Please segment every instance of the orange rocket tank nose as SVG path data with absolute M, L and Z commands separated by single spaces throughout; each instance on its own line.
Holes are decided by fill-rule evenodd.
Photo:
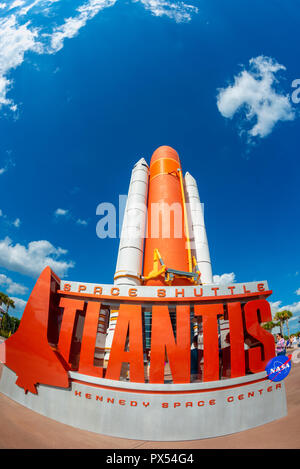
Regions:
M 150 164 L 150 173 L 148 203 L 147 235 L 145 243 L 144 256 L 144 267 L 143 276 L 147 278 L 153 272 L 154 258 L 155 251 L 158 250 L 164 263 L 168 268 L 186 272 L 189 271 L 188 253 L 186 245 L 186 238 L 185 233 L 183 199 L 178 170 L 182 170 L 178 154 L 172 147 L 166 146 L 161 146 L 155 150 L 152 156 Z M 165 285 L 164 276 L 152 278 L 145 281 L 145 285 Z M 180 285 L 189 284 L 189 280 L 183 279 L 175 279 L 173 285 Z
M 172 147 L 168 146 L 160 146 L 155 150 L 153 154 L 150 162 L 150 166 L 152 165 L 158 160 L 162 158 L 166 158 L 175 160 L 180 166 L 180 160 L 178 154 Z
M 176 176 L 178 173 L 178 169 L 182 169 L 181 168 L 180 160 L 178 154 L 172 147 L 166 146 L 161 146 L 156 149 L 152 156 L 150 163 L 150 181 L 157 176 L 168 175 Z M 165 185 L 166 179 L 161 179 L 160 182 Z M 177 196 L 175 194 L 174 203 L 177 199 Z M 151 188 L 149 186 L 149 193 Z M 157 193 L 156 189 L 153 189 L 151 191 L 155 190 Z

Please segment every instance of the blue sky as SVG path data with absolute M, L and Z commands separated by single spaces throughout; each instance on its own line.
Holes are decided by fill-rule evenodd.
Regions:
M 113 0 L 0 0 L 0 288 L 15 298 L 19 317 L 42 266 L 49 263 L 57 274 L 67 279 L 89 282 L 112 283 L 118 247 L 118 239 L 99 239 L 96 234 L 98 203 L 109 202 L 117 205 L 119 194 L 127 194 L 132 166 L 143 156 L 149 163 L 153 151 L 160 145 L 170 145 L 178 151 L 184 171 L 188 171 L 197 179 L 200 196 L 203 203 L 213 271 L 220 281 L 233 280 L 240 282 L 267 279 L 273 292 L 271 299 L 273 311 L 287 307 L 300 316 L 299 209 L 299 121 L 300 75 L 298 41 L 300 13 L 293 2 L 275 1 L 225 1 Z M 298 320 L 294 319 L 289 325 L 298 329 Z

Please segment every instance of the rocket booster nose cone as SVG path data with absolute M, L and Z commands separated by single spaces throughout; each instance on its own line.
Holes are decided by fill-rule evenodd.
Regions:
M 142 165 L 147 167 L 148 169 L 149 167 L 145 159 L 142 157 L 141 159 L 137 161 L 137 162 L 134 166 L 134 167 Z
M 186 172 L 184 179 L 186 193 L 187 195 L 187 201 L 190 202 L 192 198 L 198 198 L 200 203 L 200 198 L 198 190 L 198 186 L 196 181 L 194 177 L 188 172 Z
M 151 159 L 150 166 L 158 160 L 166 158 L 175 160 L 178 163 L 179 167 L 181 166 L 179 156 L 178 154 L 172 147 L 168 146 L 159 146 L 154 152 Z
M 195 185 L 196 183 L 196 182 L 193 176 L 188 172 L 186 172 L 185 177 L 185 179 L 184 177 L 186 183 L 188 184 L 192 184 Z

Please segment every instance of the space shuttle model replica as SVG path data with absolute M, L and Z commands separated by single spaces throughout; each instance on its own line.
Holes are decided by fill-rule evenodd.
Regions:
M 184 176 L 178 153 L 172 147 L 162 146 L 154 152 L 148 165 L 145 159 L 140 159 L 132 169 L 113 283 L 109 284 L 61 280 L 48 266 L 43 270 L 29 298 L 18 330 L 0 346 L 0 359 L 4 365 L 0 383 L 0 392 L 34 411 L 71 426 L 107 435 L 141 440 L 170 441 L 208 438 L 241 431 L 281 418 L 287 413 L 284 383 L 271 381 L 265 371 L 267 363 L 275 356 L 274 337 L 261 326 L 272 319 L 268 297 L 271 293 L 267 281 L 221 284 L 214 284 L 203 210 L 196 181 L 187 171 Z
M 149 168 L 145 160 L 141 159 L 133 168 L 129 189 L 114 281 L 116 285 L 187 285 L 213 282 L 210 257 L 202 208 L 195 179 L 187 172 L 184 179 L 178 154 L 170 147 L 159 147 L 152 156 Z M 193 250 L 191 246 L 191 235 L 194 242 Z M 173 212 L 173 220 L 170 219 Z

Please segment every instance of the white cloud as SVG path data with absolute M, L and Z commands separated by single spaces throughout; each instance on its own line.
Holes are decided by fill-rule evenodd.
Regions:
M 55 213 L 54 211 L 55 216 L 64 216 L 68 214 L 68 210 L 59 208 L 57 209 L 56 209 Z
M 29 4 L 25 6 L 19 5 L 23 7 L 22 8 L 18 10 L 17 14 L 21 16 L 25 16 L 28 12 L 38 5 L 40 5 L 42 6 L 42 10 L 38 11 L 44 14 L 47 14 L 49 11 L 49 6 L 51 6 L 51 4 L 56 3 L 61 0 L 33 0 L 33 2 L 31 3 L 27 3 Z
M 190 21 L 193 14 L 198 12 L 198 8 L 180 1 L 180 2 L 171 1 L 167 0 L 133 0 L 136 2 L 142 3 L 146 10 L 150 10 L 152 14 L 159 17 L 163 16 L 167 16 L 171 19 L 175 20 L 177 23 L 186 22 Z
M 40 0 L 36 0 L 34 1 L 28 5 L 23 7 L 19 12 L 20 15 L 22 16 L 27 14 L 29 10 L 30 11 L 33 8 L 42 1 Z
M 18 217 L 13 223 L 13 225 L 17 228 L 19 228 L 21 223 L 20 219 Z
M 86 220 L 78 219 L 76 222 L 77 224 L 86 226 L 88 224 Z
M 270 302 L 271 308 L 272 313 L 273 315 L 280 311 L 288 310 L 294 314 L 300 313 L 300 300 L 299 302 L 295 302 L 291 304 L 282 306 L 281 307 L 282 301 L 277 301 L 275 302 Z
M 16 15 L 12 14 L 10 17 L 0 19 L 0 109 L 3 105 L 10 107 L 13 112 L 17 109 L 11 99 L 7 98 L 7 94 L 11 87 L 12 83 L 7 76 L 11 70 L 19 66 L 23 62 L 25 52 L 32 50 L 38 52 L 40 45 L 35 41 L 38 35 L 38 31 L 35 27 L 30 31 L 29 26 L 30 22 L 20 25 L 17 21 Z
M 2 217 L 4 223 L 8 226 L 14 226 L 19 229 L 21 222 L 20 218 L 17 218 L 13 221 L 12 221 L 8 218 L 6 214 L 3 213 L 2 209 L 0 209 L 0 217 Z
M 282 311 L 286 310 L 290 311 L 293 315 L 293 317 L 288 321 L 289 325 L 290 333 L 297 332 L 300 328 L 300 324 L 298 324 L 300 319 L 300 300 L 299 302 L 295 302 L 291 304 L 282 306 L 282 301 L 278 301 L 274 302 L 270 302 L 271 309 L 273 320 L 276 313 Z M 273 333 L 279 332 L 280 331 L 279 327 L 273 329 Z
M 31 51 L 39 54 L 50 53 L 56 53 L 63 47 L 64 39 L 74 37 L 83 26 L 101 10 L 114 4 L 117 0 L 90 0 L 77 9 L 78 15 L 68 18 L 63 25 L 54 28 L 52 34 L 41 34 L 42 28 L 32 28 L 30 20 L 23 24 L 20 23 L 20 17 L 26 16 L 29 10 L 39 3 L 46 4 L 52 4 L 57 2 L 57 0 L 36 0 L 25 6 L 24 0 L 16 0 L 11 5 L 9 10 L 14 10 L 12 14 L 0 20 L 0 110 L 3 106 L 7 106 L 14 114 L 17 110 L 17 105 L 7 96 L 12 87 L 12 81 L 8 78 L 11 71 L 22 64 L 24 60 L 25 53 Z M 2 8 L 6 8 L 6 4 L 2 3 Z M 45 39 L 48 40 L 49 44 L 45 44 Z
M 6 237 L 4 240 L 0 241 L 0 265 L 8 270 L 14 271 L 28 276 L 37 277 L 46 266 L 49 266 L 58 276 L 63 277 L 65 276 L 70 268 L 74 267 L 74 263 L 71 261 L 65 261 L 60 258 L 68 252 L 61 248 L 55 248 L 48 240 L 33 241 L 29 243 L 27 247 L 20 244 L 13 245 L 10 238 Z
M 248 132 L 249 141 L 255 137 L 263 138 L 270 134 L 276 124 L 280 121 L 291 121 L 296 118 L 296 114 L 290 100 L 289 95 L 284 93 L 278 89 L 278 81 L 274 74 L 282 70 L 286 70 L 286 68 L 278 63 L 270 57 L 260 56 L 249 60 L 249 70 L 245 69 L 234 78 L 234 84 L 222 89 L 218 90 L 217 103 L 218 108 L 223 117 L 231 119 L 239 111 L 245 111 L 245 115 L 241 122 L 249 124 L 254 126 Z
M 91 0 L 84 4 L 77 9 L 78 13 L 76 16 L 71 17 L 67 18 L 63 24 L 55 28 L 50 37 L 51 39 L 50 46 L 47 51 L 50 53 L 55 53 L 62 49 L 64 41 L 67 37 L 69 39 L 75 37 L 80 29 L 86 25 L 87 21 L 91 19 L 102 10 L 115 4 L 117 0 Z
M 5 152 L 7 156 L 3 167 L 1 168 L 0 169 L 0 175 L 1 175 L 8 171 L 9 168 L 15 166 L 15 164 L 11 156 L 12 151 L 10 150 L 8 150 Z M 13 105 L 11 105 L 11 110 L 16 110 L 15 106 Z M 0 57 L 1 55 L 1 50 L 0 52 Z M 0 103 L 0 107 L 1 109 L 1 105 Z
M 3 287 L 5 288 L 6 292 L 8 295 L 15 294 L 22 295 L 26 293 L 28 289 L 28 288 L 22 285 L 15 282 L 10 278 L 3 274 L 0 274 L 0 288 Z
M 298 295 L 300 295 L 300 288 L 298 289 L 297 289 L 295 293 Z
M 17 297 L 10 296 L 10 297 L 14 302 L 15 308 L 9 307 L 8 314 L 11 316 L 21 318 L 25 308 L 27 301 Z M 3 307 L 0 307 L 3 311 L 6 311 L 6 306 L 4 305 L 1 306 Z
M 88 0 L 76 9 L 74 15 L 66 18 L 61 25 L 54 25 L 52 31 L 48 32 L 49 24 L 33 27 L 30 21 L 26 21 L 26 15 L 35 7 L 35 12 L 47 14 L 51 6 L 60 0 L 32 0 L 31 2 L 22 0 L 15 0 L 10 5 L 4 2 L 0 3 L 0 10 L 8 8 L 6 17 L 0 19 L 0 110 L 5 106 L 16 116 L 18 107 L 8 95 L 11 91 L 13 83 L 10 77 L 11 71 L 23 63 L 26 53 L 32 52 L 40 54 L 55 54 L 63 48 L 65 40 L 74 38 L 83 27 L 102 10 L 114 6 L 117 0 Z M 197 8 L 182 1 L 160 0 L 131 0 L 135 2 L 139 2 L 155 16 L 167 16 L 178 23 L 189 21 L 194 13 L 198 12 Z
M 273 316 L 278 312 L 280 308 L 280 304 L 282 303 L 281 301 L 278 301 L 274 302 L 269 302 L 271 307 L 271 311 Z
M 232 271 L 231 273 L 225 273 L 221 275 L 214 275 L 213 278 L 213 283 L 223 285 L 228 285 L 235 282 L 235 275 Z
M 23 314 L 27 301 L 24 300 L 16 297 L 12 297 L 10 298 L 14 301 L 15 307 L 14 309 L 9 310 L 9 314 L 12 316 L 17 316 L 21 317 L 22 313 Z
M 70 220 L 78 225 L 87 226 L 88 224 L 88 222 L 86 220 L 79 218 L 74 217 L 72 213 L 68 210 L 60 208 L 58 208 L 54 213 L 55 217 L 58 218 L 63 219 L 65 216 L 65 219 Z
M 10 10 L 24 5 L 25 3 L 25 1 L 23 0 L 15 0 L 11 5 L 9 9 Z

